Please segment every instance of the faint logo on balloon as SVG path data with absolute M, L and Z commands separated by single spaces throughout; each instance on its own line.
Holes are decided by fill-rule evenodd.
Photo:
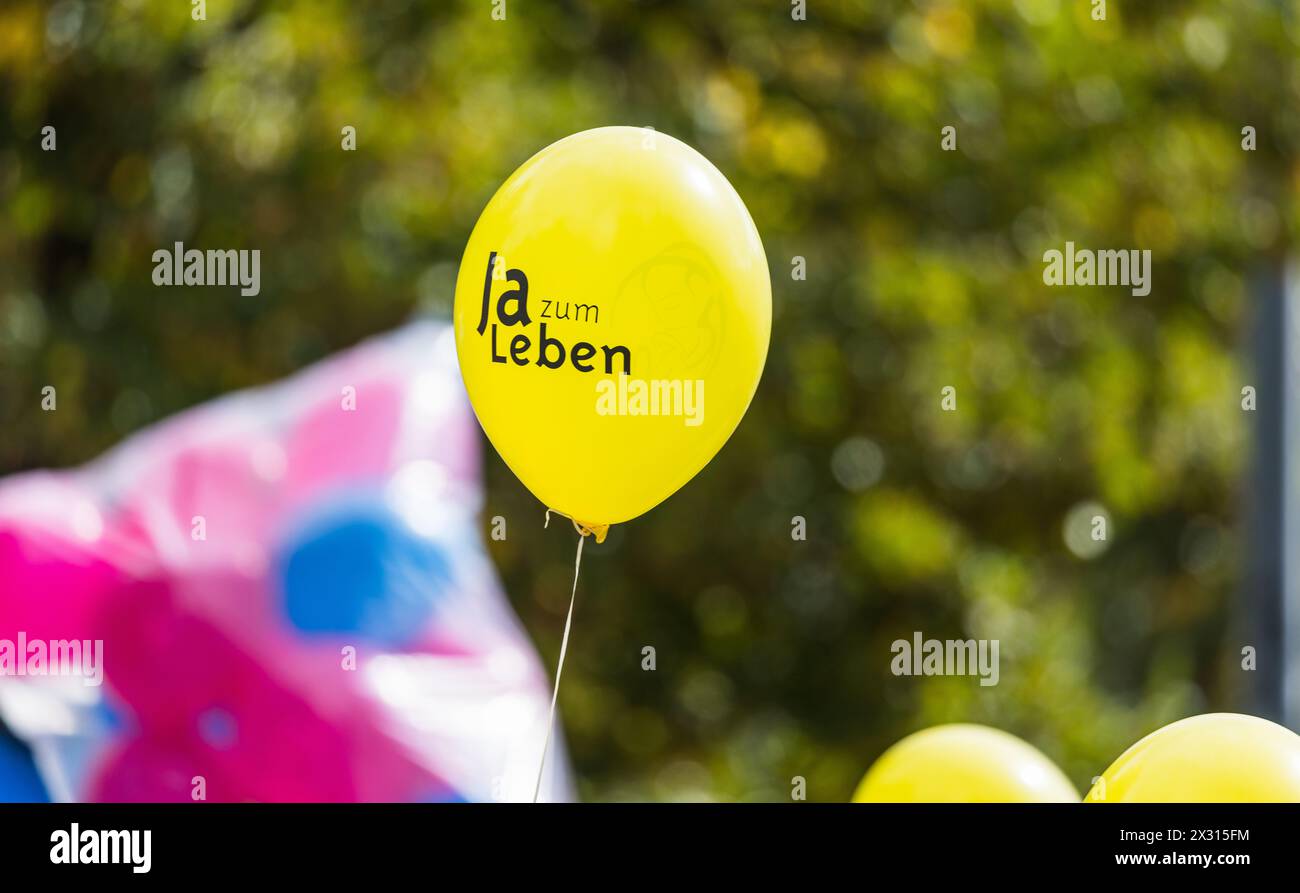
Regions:
M 617 317 L 621 330 L 639 332 L 641 360 L 640 373 L 653 375 L 671 371 L 671 378 L 704 378 L 714 367 L 722 351 L 725 333 L 725 312 L 719 274 L 698 249 L 688 245 L 676 245 L 635 268 L 620 286 L 610 303 L 610 317 Z

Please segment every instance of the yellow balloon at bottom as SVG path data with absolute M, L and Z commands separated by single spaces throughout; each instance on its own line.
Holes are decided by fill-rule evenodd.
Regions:
M 1300 736 L 1286 728 L 1261 718 L 1240 714 L 1220 713 L 1201 715 L 1177 721 L 1141 739 L 1116 759 L 1089 793 L 1086 802 L 1300 802 Z
M 1006 732 L 974 724 L 954 724 L 934 727 L 908 736 L 888 749 L 869 770 L 854 794 L 853 802 L 958 802 L 981 803 L 1004 802 L 1078 802 L 1078 792 L 1055 764 L 1033 746 Z

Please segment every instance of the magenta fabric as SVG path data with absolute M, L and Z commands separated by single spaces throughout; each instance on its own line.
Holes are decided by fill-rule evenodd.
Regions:
M 527 799 L 532 794 L 549 698 L 549 680 L 504 598 L 482 542 L 479 432 L 460 383 L 450 330 L 439 323 L 417 323 L 344 352 L 278 384 L 216 400 L 139 433 L 79 470 L 31 472 L 0 480 L 0 649 L 8 641 L 102 643 L 102 683 L 66 670 L 22 674 L 0 665 L 0 716 L 33 747 L 48 787 L 58 799 L 105 801 L 362 801 Z M 563 754 L 553 749 L 546 789 L 558 800 L 570 794 Z

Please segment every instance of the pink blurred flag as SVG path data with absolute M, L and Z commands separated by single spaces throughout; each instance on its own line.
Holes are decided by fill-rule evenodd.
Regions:
M 31 745 L 47 787 L 56 799 L 94 801 L 477 801 L 530 799 L 545 731 L 550 684 L 504 596 L 482 544 L 478 516 L 482 505 L 478 429 L 460 382 L 450 328 L 423 321 L 346 351 L 275 385 L 225 397 L 143 431 L 83 469 L 27 473 L 0 480 L 0 717 Z M 543 799 L 568 799 L 572 793 L 563 755 L 552 746 Z

